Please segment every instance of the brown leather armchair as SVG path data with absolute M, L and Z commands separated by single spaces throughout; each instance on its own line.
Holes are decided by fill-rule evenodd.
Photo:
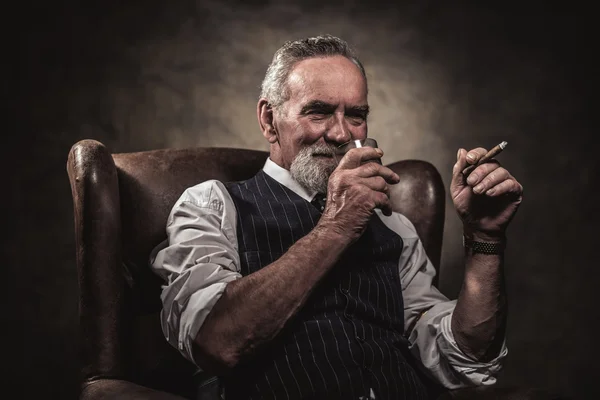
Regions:
M 73 196 L 76 243 L 76 258 L 79 278 L 81 343 L 82 349 L 82 386 L 81 399 L 125 398 L 130 399 L 170 399 L 195 398 L 194 367 L 165 341 L 159 321 L 161 281 L 148 268 L 148 258 L 153 247 L 166 238 L 165 227 L 167 217 L 176 200 L 186 188 L 208 179 L 227 181 L 247 179 L 255 174 L 263 165 L 268 154 L 262 151 L 225 148 L 166 149 L 133 153 L 113 154 L 99 141 L 83 140 L 73 146 L 68 156 L 67 169 Z M 441 177 L 433 165 L 424 161 L 405 160 L 388 165 L 401 176 L 401 183 L 394 187 L 391 194 L 394 210 L 405 214 L 414 224 L 434 265 L 439 268 L 445 209 L 445 191 Z M 484 389 L 457 391 L 452 396 L 463 399 Z M 488 390 L 476 398 L 497 398 Z

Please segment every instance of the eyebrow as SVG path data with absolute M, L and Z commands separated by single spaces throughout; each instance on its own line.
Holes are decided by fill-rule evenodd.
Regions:
M 333 112 L 337 107 L 337 105 L 329 103 L 319 100 L 311 100 L 301 108 L 300 113 L 301 115 L 305 115 L 312 111 L 316 110 L 324 112 Z M 360 106 L 352 106 L 345 109 L 346 112 L 352 114 L 357 114 L 365 117 L 369 114 L 370 109 L 368 105 L 364 105 Z

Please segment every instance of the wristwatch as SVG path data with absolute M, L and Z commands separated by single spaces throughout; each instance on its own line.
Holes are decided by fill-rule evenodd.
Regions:
M 495 255 L 502 254 L 506 247 L 506 241 L 498 242 L 485 242 L 475 241 L 464 236 L 463 237 L 463 244 L 465 248 L 471 249 L 473 253 L 477 253 Z

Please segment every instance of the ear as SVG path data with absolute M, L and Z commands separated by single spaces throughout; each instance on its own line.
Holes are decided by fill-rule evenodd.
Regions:
M 272 107 L 266 99 L 262 98 L 258 100 L 257 109 L 257 116 L 260 127 L 264 137 L 265 137 L 271 145 L 279 141 L 278 140 L 277 131 L 274 125 L 274 118 L 273 111 Z

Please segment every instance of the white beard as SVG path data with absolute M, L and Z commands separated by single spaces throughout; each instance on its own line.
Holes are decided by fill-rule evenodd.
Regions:
M 303 148 L 295 157 L 290 167 L 290 172 L 293 178 L 302 186 L 309 191 L 315 191 L 326 195 L 329 177 L 336 167 L 336 163 L 333 157 L 333 148 L 327 144 L 317 143 L 316 144 Z M 332 158 L 316 158 L 315 155 L 327 155 Z

